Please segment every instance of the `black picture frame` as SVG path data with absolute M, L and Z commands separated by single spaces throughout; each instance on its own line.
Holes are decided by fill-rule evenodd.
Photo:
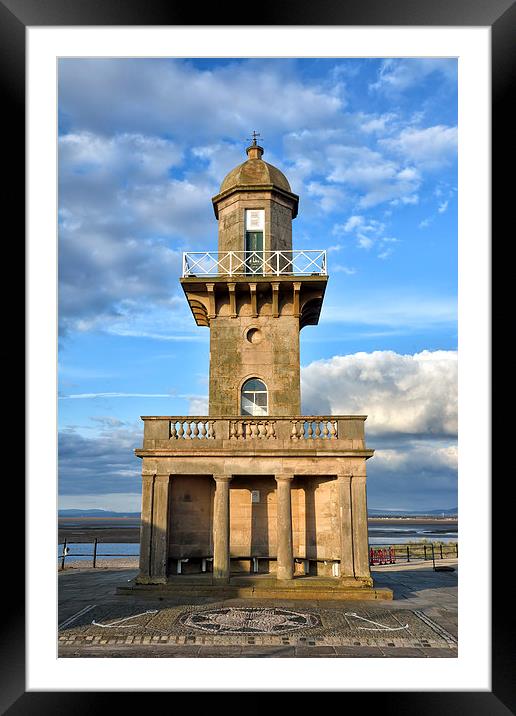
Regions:
M 514 166 L 514 112 L 510 105 L 516 81 L 516 4 L 511 0 L 362 0 L 347 1 L 320 0 L 316 3 L 305 0 L 264 0 L 258 5 L 244 5 L 231 2 L 203 5 L 203 22 L 199 24 L 199 7 L 161 0 L 15 0 L 0 0 L 0 86 L 3 99 L 4 134 L 13 153 L 8 172 L 3 172 L 3 197 L 11 215 L 19 217 L 15 232 L 17 246 L 24 246 L 21 237 L 21 218 L 25 212 L 25 32 L 27 27 L 62 26 L 254 25 L 409 26 L 490 26 L 492 35 L 492 198 L 493 234 L 498 233 L 502 246 L 505 229 L 511 226 L 508 214 L 514 203 L 513 181 L 506 179 L 504 169 Z M 515 664 L 514 635 L 509 627 L 513 621 L 505 580 L 492 584 L 492 690 L 488 692 L 377 692 L 367 691 L 367 708 L 382 710 L 382 714 L 442 715 L 462 713 L 495 716 L 515 713 L 516 703 L 514 684 Z M 87 713 L 118 700 L 120 694 L 70 691 L 25 692 L 25 617 L 20 578 L 16 575 L 16 600 L 11 600 L 8 616 L 3 622 L 0 644 L 0 712 L 12 715 Z M 508 520 L 500 505 L 507 504 L 507 481 L 493 483 L 493 516 L 492 545 L 509 544 Z M 3 482 L 12 504 L 22 504 L 24 499 L 21 475 Z M 503 554 L 493 549 L 493 574 L 506 574 L 508 569 Z M 493 305 L 500 307 L 499 290 L 496 283 L 493 293 Z M 486 580 L 487 565 L 479 565 L 479 580 Z M 141 695 L 133 692 L 131 699 L 134 708 L 139 706 Z M 19 539 L 15 551 L 23 552 Z M 345 694 L 346 704 L 354 693 Z

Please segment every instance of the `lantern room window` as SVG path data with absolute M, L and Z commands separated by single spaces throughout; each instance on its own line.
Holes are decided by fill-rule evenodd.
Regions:
M 266 416 L 268 413 L 268 393 L 266 385 L 260 380 L 255 377 L 246 381 L 242 387 L 241 392 L 241 414 L 253 416 Z
M 265 211 L 259 209 L 245 210 L 245 272 L 248 274 L 263 274 L 264 260 L 264 233 Z

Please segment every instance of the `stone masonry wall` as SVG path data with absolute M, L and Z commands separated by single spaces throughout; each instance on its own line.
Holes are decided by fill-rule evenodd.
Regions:
M 240 414 L 240 392 L 242 384 L 247 378 L 256 377 L 262 379 L 269 390 L 269 416 L 299 415 L 300 411 L 300 365 L 299 342 L 299 318 L 286 315 L 272 319 L 268 316 L 241 316 L 234 318 L 220 316 L 213 320 L 210 327 L 210 383 L 209 414 L 219 416 Z

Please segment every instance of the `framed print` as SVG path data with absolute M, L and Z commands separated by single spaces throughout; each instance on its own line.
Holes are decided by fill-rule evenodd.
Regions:
M 515 654 L 505 624 L 509 616 L 496 581 L 492 546 L 507 541 L 506 520 L 489 507 L 501 490 L 490 487 L 490 215 L 501 224 L 510 189 L 499 177 L 508 150 L 501 138 L 510 136 L 508 103 L 514 68 L 514 5 L 507 0 L 483 8 L 464 3 L 355 3 L 350 7 L 289 3 L 239 10 L 230 24 L 210 7 L 201 25 L 190 10 L 160 3 L 49 3 L 1 1 L 2 74 L 11 142 L 19 148 L 6 186 L 10 205 L 27 197 L 28 439 L 26 505 L 26 613 L 18 596 L 2 642 L 2 708 L 13 715 L 63 707 L 86 712 L 111 691 L 342 691 L 368 694 L 376 706 L 396 711 L 503 714 L 515 708 L 509 665 Z M 456 507 L 460 516 L 458 590 L 458 639 L 451 585 L 435 554 L 423 564 L 441 602 L 420 610 L 416 591 L 386 577 L 388 568 L 367 524 L 376 511 L 427 514 Z M 56 536 L 61 565 L 73 565 L 75 541 L 57 535 L 56 506 L 70 520 L 70 536 L 86 528 L 81 520 L 113 505 L 112 528 L 122 513 L 142 531 L 123 554 L 140 556 L 108 589 L 142 607 L 136 612 L 98 601 L 86 578 L 102 579 L 102 538 L 92 540 L 96 572 L 79 568 L 58 575 L 69 580 L 68 607 L 57 615 Z M 286 588 L 302 574 L 312 580 L 353 580 L 372 600 L 357 606 L 346 582 L 338 617 L 364 639 L 337 648 L 336 612 L 315 589 L 307 609 Z M 181 611 L 176 594 L 167 613 L 158 605 L 171 576 L 195 583 L 197 573 L 219 587 Z M 172 468 L 172 452 L 191 439 L 201 443 L 194 483 L 188 482 L 190 463 Z M 232 568 L 246 570 L 241 585 L 275 582 L 255 608 L 242 586 L 230 593 Z M 263 481 L 244 465 L 245 439 L 263 447 Z M 341 439 L 331 467 L 317 477 L 316 459 Z M 400 613 L 387 628 L 381 604 L 393 591 Z M 130 630 L 160 617 L 170 631 Z M 217 651 L 212 637 L 225 631 L 232 652 Z M 288 446 L 280 467 L 272 462 L 278 442 Z M 303 464 L 305 444 L 316 445 L 309 468 Z M 490 129 L 493 136 L 493 188 L 490 198 Z M 349 495 L 350 521 L 339 522 Z M 367 411 L 363 442 L 358 418 Z M 61 489 L 58 502 L 57 425 Z M 458 384 L 458 499 L 456 488 Z M 288 642 L 297 628 L 305 641 Z M 403 643 L 405 627 L 416 638 Z M 126 538 L 112 538 L 117 552 Z M 457 273 L 459 319 L 455 324 Z

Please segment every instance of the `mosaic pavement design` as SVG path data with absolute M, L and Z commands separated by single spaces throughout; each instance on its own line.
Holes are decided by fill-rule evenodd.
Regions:
M 280 608 L 233 607 L 210 609 L 182 615 L 178 620 L 182 625 L 214 634 L 281 634 L 308 627 L 318 626 L 322 623 L 316 614 L 308 613 L 302 613 Z
M 421 611 L 408 609 L 384 610 L 372 606 L 356 608 L 345 605 L 338 609 L 290 609 L 279 607 L 225 607 L 223 603 L 202 606 L 186 605 L 177 606 L 147 605 L 92 605 L 83 613 L 65 622 L 58 634 L 59 644 L 63 646 L 131 644 L 175 644 L 224 646 L 252 644 L 257 645 L 283 645 L 287 644 L 313 646 L 325 645 L 445 648 L 454 650 L 458 647 L 455 637 Z

